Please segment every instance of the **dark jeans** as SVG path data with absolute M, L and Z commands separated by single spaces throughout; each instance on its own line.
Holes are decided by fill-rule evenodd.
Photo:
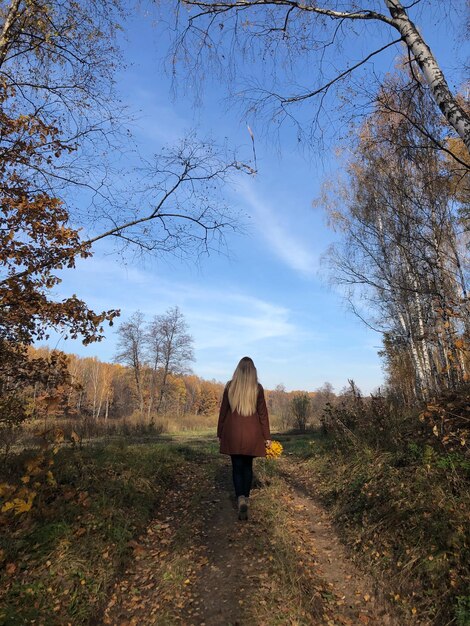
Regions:
M 249 498 L 252 482 L 253 472 L 252 468 L 254 456 L 240 455 L 231 455 L 232 463 L 232 471 L 235 493 L 237 498 L 242 495 Z

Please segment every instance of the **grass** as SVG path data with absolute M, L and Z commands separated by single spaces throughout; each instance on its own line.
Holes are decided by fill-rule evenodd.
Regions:
M 412 615 L 437 626 L 450 624 L 470 626 L 470 536 L 468 520 L 470 515 L 469 461 L 458 453 L 442 454 L 429 446 L 409 443 L 399 450 L 372 450 L 365 445 L 340 445 L 332 438 L 315 432 L 299 436 L 278 436 L 287 455 L 301 462 L 290 476 L 294 480 L 299 480 L 334 513 L 338 529 L 360 565 L 373 573 L 383 584 L 391 599 L 398 603 L 407 619 Z
M 0 429 L 0 453 L 10 447 L 17 451 L 25 447 L 38 445 L 42 439 L 37 434 L 51 428 L 60 428 L 63 432 L 66 440 L 70 441 L 73 433 L 79 437 L 83 443 L 94 443 L 98 441 L 110 442 L 124 438 L 142 441 L 153 441 L 163 433 L 174 437 L 183 436 L 199 438 L 204 437 L 215 437 L 218 417 L 215 413 L 210 415 L 198 415 L 184 414 L 179 416 L 169 415 L 158 415 L 152 423 L 149 418 L 135 415 L 124 418 L 95 419 L 87 418 L 50 418 L 46 420 L 29 420 L 24 422 L 21 427 L 12 431 Z M 279 419 L 275 416 L 271 416 L 271 426 L 275 431 L 279 424 Z
M 29 514 L 3 520 L 10 531 L 1 533 L 0 548 L 4 568 L 0 571 L 0 624 L 7 626 L 35 622 L 52 626 L 60 624 L 87 624 L 99 610 L 117 573 L 122 569 L 131 556 L 130 542 L 147 524 L 159 498 L 174 485 L 175 476 L 189 463 L 183 451 L 166 443 L 129 444 L 123 440 L 109 445 L 97 445 L 80 450 L 62 448 L 55 458 L 54 473 L 57 485 L 43 492 Z M 22 466 L 28 455 L 26 451 L 12 460 L 5 471 L 7 479 L 11 481 L 22 475 Z

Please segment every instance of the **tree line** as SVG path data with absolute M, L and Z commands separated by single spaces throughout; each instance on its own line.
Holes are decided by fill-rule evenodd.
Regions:
M 71 419 L 79 433 L 86 424 L 89 433 L 93 432 L 92 424 L 111 425 L 113 421 L 127 420 L 141 427 L 162 427 L 162 418 L 170 417 L 175 425 L 182 416 L 194 416 L 196 425 L 198 416 L 211 416 L 215 425 L 225 383 L 206 380 L 192 373 L 190 365 L 194 359 L 193 340 L 182 311 L 175 305 L 162 314 L 155 315 L 149 320 L 138 310 L 116 328 L 117 350 L 112 363 L 103 362 L 95 357 L 81 357 L 45 347 L 28 347 L 27 360 L 35 371 L 41 370 L 43 376 L 24 382 L 16 391 L 16 401 L 21 410 L 7 418 L 7 414 L 2 415 L 3 439 L 25 420 L 36 422 L 42 419 L 46 427 L 52 427 L 56 419 Z M 314 392 L 287 391 L 282 383 L 273 390 L 265 390 L 268 408 L 273 420 L 278 428 L 304 431 L 313 424 L 319 424 L 326 407 L 335 403 L 336 396 L 330 383 L 326 383 Z
M 23 388 L 21 395 L 25 402 L 26 419 L 39 420 L 61 418 L 69 418 L 77 421 L 77 428 L 82 421 L 109 421 L 131 418 L 140 423 L 141 418 L 148 424 L 155 420 L 156 416 L 147 414 L 151 387 L 152 369 L 143 364 L 141 372 L 143 383 L 140 390 L 143 394 L 145 411 L 143 419 L 141 413 L 140 396 L 135 383 L 135 377 L 132 368 L 121 364 L 104 362 L 95 357 L 81 357 L 71 354 L 58 353 L 46 347 L 35 348 L 31 347 L 28 352 L 31 359 L 40 359 L 42 363 L 51 363 L 48 379 Z M 160 408 L 160 416 L 169 414 L 176 418 L 184 414 L 193 415 L 215 415 L 225 386 L 219 382 L 205 380 L 194 374 L 180 374 L 168 373 L 164 401 Z M 57 362 L 61 358 L 66 366 L 65 375 L 54 377 L 54 366 Z M 51 427 L 54 422 L 47 422 Z

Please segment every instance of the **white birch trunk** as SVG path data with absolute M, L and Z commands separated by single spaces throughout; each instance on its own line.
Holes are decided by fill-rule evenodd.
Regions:
M 462 139 L 470 153 L 470 119 L 466 112 L 457 102 L 448 85 L 444 75 L 437 62 L 430 48 L 422 38 L 416 26 L 409 18 L 400 0 L 384 0 L 392 18 L 391 23 L 400 33 L 409 49 L 412 53 L 430 89 L 435 101 L 445 117 Z
M 414 297 L 419 333 L 421 338 L 420 342 L 421 350 L 426 378 L 426 387 L 433 388 L 435 387 L 435 383 L 433 373 L 433 368 L 431 364 L 431 356 L 430 358 L 431 351 L 426 338 L 427 334 L 426 326 L 424 320 L 423 306 L 420 298 L 419 289 L 419 285 L 415 275 L 408 269 L 409 276 L 414 289 Z
M 20 1 L 22 0 L 13 0 L 10 5 L 7 15 L 0 34 L 0 67 L 2 66 L 8 51 L 8 47 L 10 40 L 10 32 L 13 25 L 18 16 Z
M 420 397 L 423 395 L 423 387 L 425 383 L 425 376 L 420 356 L 414 341 L 411 330 L 408 325 L 402 312 L 398 309 L 397 315 L 405 336 L 409 336 L 409 343 L 413 362 L 414 360 L 417 383 L 415 391 L 417 396 Z
M 96 420 L 99 419 L 101 412 L 103 401 L 103 390 L 101 390 L 101 392 L 99 396 L 99 400 L 96 413 Z
M 100 379 L 99 370 L 99 365 L 98 361 L 94 358 L 91 371 L 91 380 L 92 384 L 93 396 L 92 412 L 93 420 L 96 420 L 97 416 L 98 395 L 99 377 Z
M 440 307 L 442 311 L 440 315 L 442 322 L 443 332 L 444 352 L 446 356 L 447 378 L 450 387 L 454 387 L 463 381 L 465 366 L 463 356 L 456 346 L 457 330 L 455 322 L 449 314 L 447 309 L 458 294 L 459 288 L 459 272 L 460 262 L 453 244 L 454 233 L 451 220 L 449 219 L 447 209 L 445 213 L 445 221 L 448 225 L 444 232 L 446 236 L 442 237 L 441 231 L 443 222 L 442 215 L 436 215 L 435 207 L 431 203 L 431 216 L 432 238 L 435 255 L 436 268 L 438 280 L 438 289 L 440 293 Z M 442 344 L 441 335 L 437 332 L 437 341 Z M 450 254 L 443 251 L 443 246 L 450 250 Z M 465 280 L 462 273 L 461 279 Z

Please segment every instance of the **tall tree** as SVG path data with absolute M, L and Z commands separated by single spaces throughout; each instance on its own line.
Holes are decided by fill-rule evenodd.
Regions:
M 182 398 L 186 399 L 186 388 L 178 378 L 188 372 L 189 363 L 194 360 L 193 339 L 187 332 L 187 324 L 183 314 L 178 307 L 171 307 L 163 314 L 155 316 L 150 323 L 146 323 L 143 314 L 139 312 L 134 313 L 127 322 L 123 322 L 118 329 L 118 349 L 115 359 L 131 368 L 141 418 L 145 414 L 153 421 L 155 417 L 164 407 L 167 396 L 171 386 L 175 397 L 179 396 L 178 405 L 184 405 Z
M 291 399 L 285 388 L 284 384 L 281 383 L 276 385 L 275 389 L 269 392 L 267 401 L 270 412 L 276 417 L 283 428 L 287 428 L 290 426 L 291 418 Z
M 159 386 L 160 387 L 156 409 L 156 413 L 160 412 L 167 389 L 169 375 L 177 375 L 187 372 L 189 363 L 194 360 L 193 339 L 187 332 L 188 327 L 181 310 L 177 306 L 169 309 L 162 315 L 155 316 L 150 326 L 148 336 L 152 338 L 152 346 L 158 346 L 158 353 L 160 360 L 160 366 L 161 374 Z
M 131 245 L 139 251 L 156 254 L 197 255 L 221 244 L 224 229 L 235 227 L 236 219 L 222 201 L 219 188 L 230 172 L 244 169 L 243 165 L 209 142 L 200 142 L 190 135 L 178 146 L 162 152 L 152 163 L 142 163 L 142 179 L 137 184 L 139 192 L 120 202 L 107 174 L 111 160 L 123 144 L 121 108 L 114 92 L 115 71 L 121 62 L 115 36 L 124 20 L 126 4 L 118 0 L 56 0 L 12 0 L 0 2 L 0 356 L 4 366 L 0 374 L 0 394 L 7 395 L 16 387 L 15 374 L 20 358 L 25 372 L 32 368 L 24 346 L 46 337 L 50 327 L 86 342 L 101 340 L 104 321 L 112 322 L 118 311 L 93 312 L 77 295 L 57 302 L 51 290 L 60 282 L 57 272 L 65 267 L 73 268 L 78 257 L 90 257 L 94 242 L 110 237 L 123 246 Z M 88 212 L 94 217 L 91 225 L 71 199 L 71 191 L 78 189 L 92 199 Z M 120 176 L 129 188 L 130 168 Z M 78 225 L 87 223 L 89 233 L 85 236 Z
M 95 313 L 75 296 L 57 302 L 51 296 L 51 290 L 59 281 L 53 270 L 74 266 L 76 256 L 89 256 L 89 246 L 81 244 L 78 230 L 70 224 L 68 209 L 60 196 L 65 186 L 85 180 L 77 149 L 104 132 L 105 121 L 111 109 L 102 93 L 103 81 L 107 84 L 114 56 L 111 43 L 116 3 L 107 1 L 82 3 L 13 0 L 0 4 L 0 187 L 0 355 L 2 366 L 0 374 L 0 395 L 14 403 L 17 387 L 41 378 L 44 364 L 41 360 L 28 358 L 26 346 L 36 339 L 47 338 L 47 326 L 67 332 L 73 337 L 81 335 L 86 343 L 101 339 L 103 321 L 112 321 L 117 311 Z M 17 410 L 18 420 L 24 412 Z M 46 359 L 52 364 L 52 355 Z
M 311 408 L 311 404 L 310 397 L 305 393 L 300 393 L 293 396 L 291 403 L 291 407 L 294 419 L 294 424 L 296 428 L 302 432 L 306 430 L 307 425 L 310 415 Z
M 322 386 L 315 390 L 314 395 L 311 399 L 311 409 L 312 415 L 319 423 L 328 405 L 332 405 L 335 399 L 334 389 L 331 383 L 325 382 Z
M 128 321 L 120 324 L 117 331 L 118 335 L 118 340 L 117 353 L 115 357 L 117 361 L 131 368 L 133 375 L 138 402 L 140 416 L 143 417 L 144 413 L 144 392 L 143 369 L 145 361 L 146 333 L 143 314 L 138 310 L 130 317 Z

